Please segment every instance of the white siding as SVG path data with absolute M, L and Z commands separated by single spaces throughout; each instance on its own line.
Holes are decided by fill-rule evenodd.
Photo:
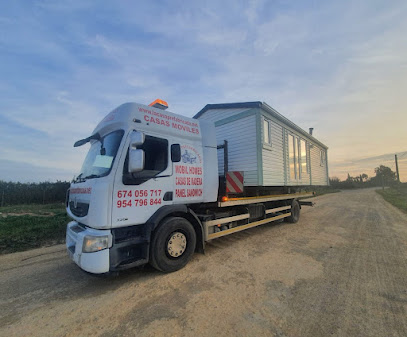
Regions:
M 263 144 L 263 140 L 264 126 L 262 122 L 261 135 L 262 150 L 263 166 L 263 186 L 284 186 L 284 158 L 283 154 L 284 150 L 283 145 L 283 130 L 282 126 L 278 124 L 274 121 L 270 119 L 266 118 L 270 121 L 271 137 L 271 147 Z
M 288 135 L 289 135 L 288 131 L 284 128 L 283 129 L 283 133 L 285 150 L 283 154 L 284 159 L 285 171 L 285 185 L 290 185 L 290 169 L 289 156 L 288 143 L 289 145 L 288 139 Z
M 246 111 L 251 110 L 247 108 L 238 108 L 236 109 L 218 109 L 208 110 L 202 114 L 199 118 L 201 120 L 210 121 L 215 122 L 232 116 L 243 112 Z
M 229 171 L 244 171 L 244 186 L 257 186 L 257 161 L 256 138 L 256 116 L 253 115 L 225 124 L 216 127 L 216 134 L 218 146 L 219 145 L 223 144 L 224 139 L 228 141 L 228 145 Z M 223 150 L 219 149 L 218 152 L 218 163 L 219 175 L 223 175 Z
M 327 185 L 328 183 L 327 169 L 326 164 L 327 166 L 326 155 L 326 151 L 324 148 L 325 161 L 323 165 L 321 167 L 320 154 L 321 148 L 314 144 L 310 149 L 311 157 L 310 155 L 311 161 L 311 171 L 312 185 Z

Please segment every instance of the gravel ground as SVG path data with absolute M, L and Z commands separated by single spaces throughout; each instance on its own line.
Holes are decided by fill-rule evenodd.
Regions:
M 181 271 L 170 274 L 161 274 L 148 267 L 127 271 L 114 278 L 101 278 L 84 273 L 68 259 L 63 245 L 0 256 L 0 336 L 236 336 L 407 336 L 407 216 L 388 204 L 372 189 L 349 191 L 317 197 L 315 208 L 304 207 L 298 224 L 269 224 L 215 240 L 208 244 L 206 255 L 195 254 L 191 262 Z

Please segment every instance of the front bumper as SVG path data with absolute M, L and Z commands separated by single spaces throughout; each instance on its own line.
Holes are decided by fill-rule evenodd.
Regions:
M 66 239 L 66 245 L 69 256 L 80 268 L 88 272 L 98 274 L 109 272 L 109 249 L 112 245 L 112 235 L 110 230 L 98 230 L 89 228 L 79 224 L 75 221 L 70 221 L 67 226 Z M 98 236 L 108 236 L 108 248 L 96 252 L 88 253 L 83 253 L 82 248 L 85 235 Z

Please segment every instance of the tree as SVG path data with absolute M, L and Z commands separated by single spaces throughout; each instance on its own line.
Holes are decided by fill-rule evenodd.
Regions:
M 341 186 L 341 182 L 339 178 L 335 177 L 331 177 L 333 178 L 329 178 L 330 186 L 334 188 L 339 188 Z
M 379 165 L 381 166 L 375 168 L 375 172 L 376 176 L 375 179 L 383 184 L 389 183 L 395 181 L 396 179 L 396 173 L 392 171 L 389 167 L 383 165 Z
M 368 175 L 364 173 L 360 175 L 360 181 L 362 182 L 367 181 L 368 177 Z

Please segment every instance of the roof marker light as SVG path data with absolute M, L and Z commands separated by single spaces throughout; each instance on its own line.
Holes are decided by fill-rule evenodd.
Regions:
M 168 103 L 165 101 L 160 99 L 156 99 L 156 100 L 149 104 L 149 106 L 156 108 L 163 109 L 161 110 L 166 110 L 168 107 Z

